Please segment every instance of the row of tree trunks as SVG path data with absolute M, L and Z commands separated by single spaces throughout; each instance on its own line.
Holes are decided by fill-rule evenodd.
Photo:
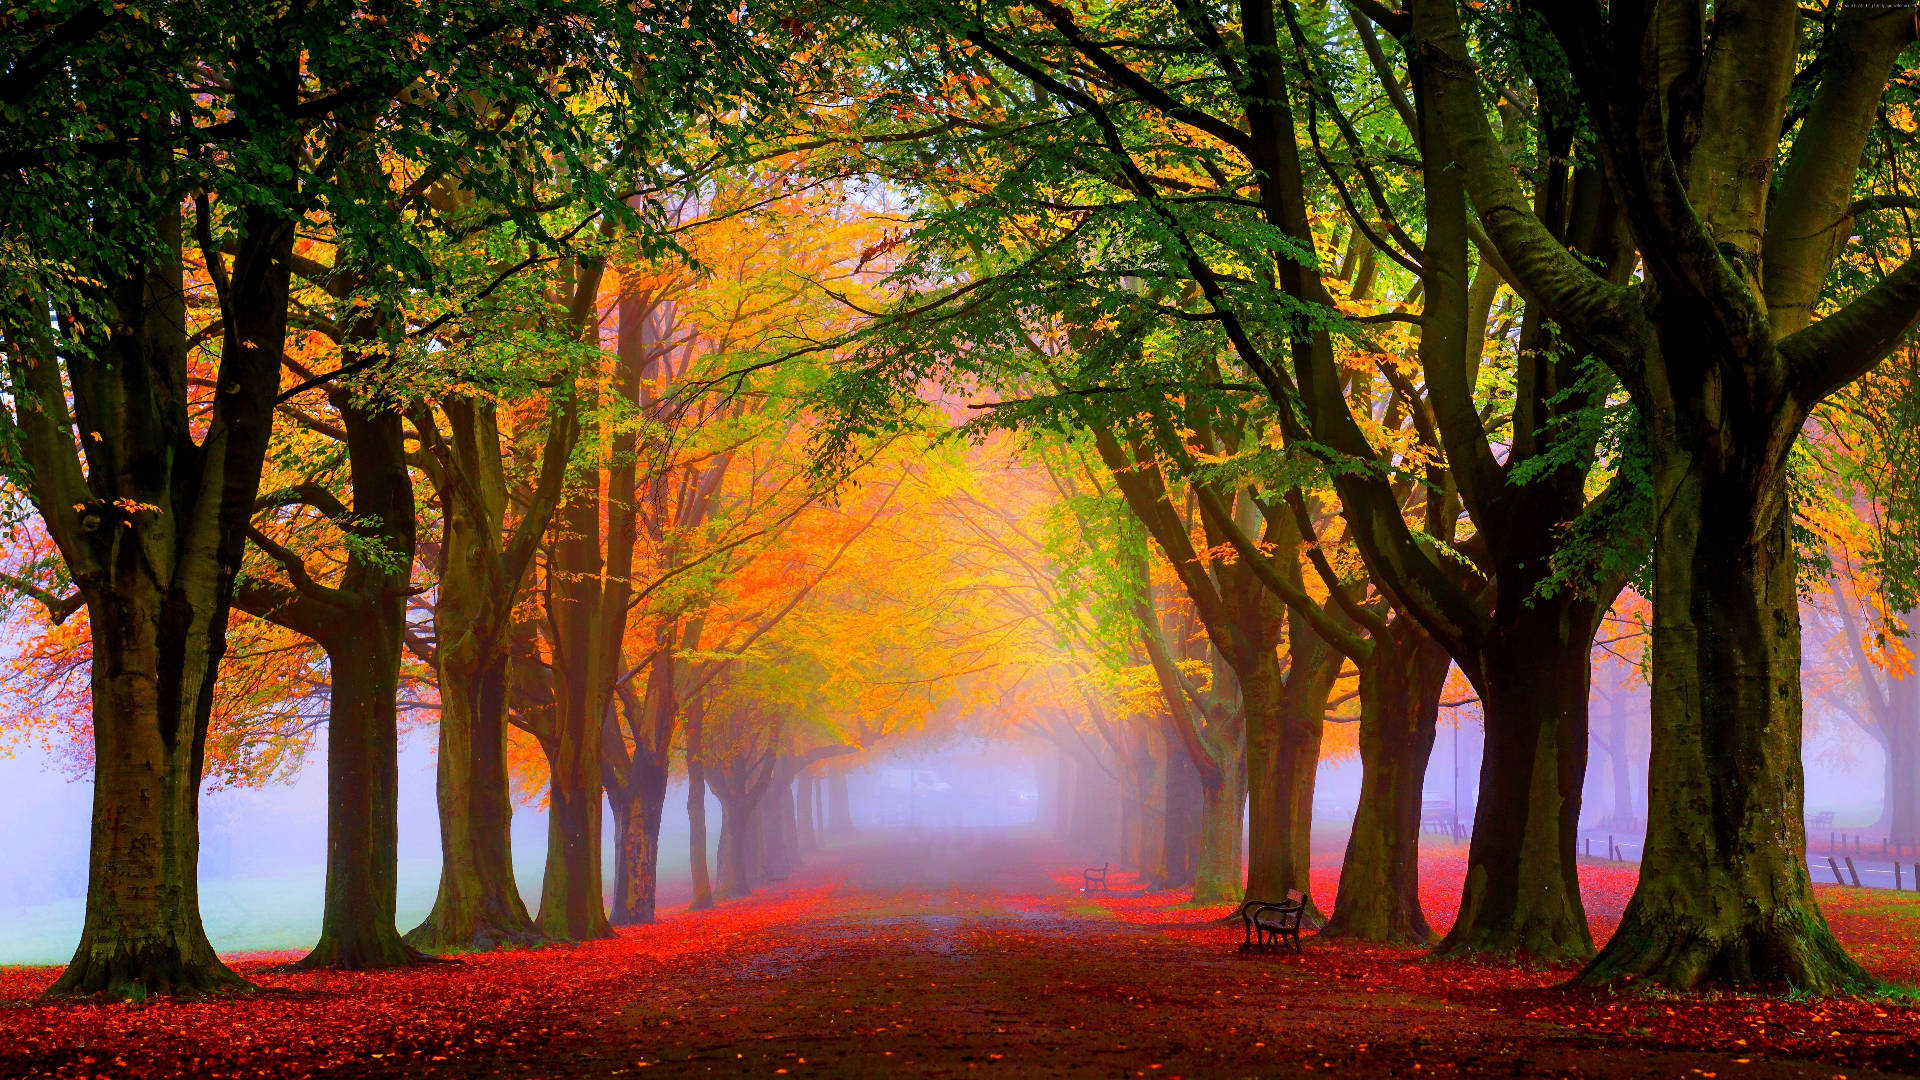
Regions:
M 441 828 L 442 864 L 440 886 L 431 914 L 406 937 L 413 947 L 436 952 L 542 941 L 519 892 L 510 851 L 511 804 L 507 758 L 508 712 L 512 694 L 515 601 L 562 496 L 570 457 L 580 434 L 579 402 L 570 383 L 553 395 L 536 481 L 518 506 L 520 519 L 509 527 L 507 458 L 494 399 L 453 395 L 441 402 L 446 432 L 426 408 L 415 408 L 415 428 L 428 452 L 424 457 L 440 499 L 444 536 L 441 544 L 434 658 L 441 700 L 436 794 Z M 583 263 L 561 322 L 565 331 L 578 341 L 593 321 L 604 260 L 591 258 Z
M 599 418 L 590 442 L 608 464 L 601 468 L 578 469 L 570 476 L 548 536 L 545 608 L 554 704 L 547 736 L 541 739 L 549 770 L 549 840 L 537 928 L 555 940 L 591 940 L 612 934 L 603 900 L 601 848 L 605 731 L 622 671 L 638 522 L 639 432 L 624 417 L 646 407 L 645 392 L 661 359 L 653 296 L 625 279 L 617 302 L 618 328 L 610 379 L 611 401 L 603 401 L 598 377 L 580 385 L 581 407 Z M 615 820 L 618 843 L 616 918 L 622 922 L 651 922 L 665 775 L 645 766 L 635 770 L 625 809 Z M 589 267 L 576 287 L 580 334 L 586 332 L 598 302 L 584 293 L 599 282 Z

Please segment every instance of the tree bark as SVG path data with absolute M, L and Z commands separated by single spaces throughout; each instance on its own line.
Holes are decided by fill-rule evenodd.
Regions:
M 1379 639 L 1361 672 L 1360 752 L 1363 772 L 1360 797 L 1341 872 L 1337 903 L 1323 935 L 1425 948 L 1435 940 L 1419 899 L 1418 858 L 1425 774 L 1435 738 L 1441 691 L 1451 662 L 1447 653 L 1410 618 L 1395 617 L 1385 638 Z
M 730 797 L 721 796 L 722 819 L 718 853 L 720 866 L 717 896 L 721 899 L 732 899 L 750 896 L 755 884 L 755 870 L 758 859 L 757 826 L 752 799 L 742 794 Z
M 1165 774 L 1166 784 L 1165 842 L 1167 875 L 1159 887 L 1169 889 L 1192 888 L 1197 878 L 1205 796 L 1198 770 L 1176 735 L 1169 731 L 1165 735 L 1167 753 Z
M 1888 695 L 1893 714 L 1883 729 L 1883 749 L 1885 756 L 1885 802 L 1889 843 L 1905 847 L 1920 844 L 1920 693 L 1915 692 L 1920 681 L 1911 676 L 1890 684 Z
M 1142 878 L 1152 888 L 1163 888 L 1168 875 L 1166 841 L 1166 749 L 1157 717 L 1140 721 L 1136 757 L 1138 762 L 1140 819 L 1139 830 L 1139 867 Z
M 95 648 L 92 679 L 95 761 L 93 830 L 85 927 L 75 955 L 48 994 L 107 994 L 138 999 L 149 994 L 196 992 L 246 986 L 215 955 L 200 921 L 197 891 L 197 802 L 207 713 L 200 711 L 199 730 L 179 733 L 180 713 L 211 687 L 213 663 L 201 662 L 194 670 L 164 674 L 163 601 L 157 591 L 121 585 L 114 596 L 88 603 Z M 163 699 L 169 681 L 193 697 L 185 701 Z
M 815 827 L 815 813 L 817 778 L 813 769 L 810 767 L 801 771 L 796 781 L 797 790 L 794 802 L 798 849 L 801 853 L 818 851 L 820 846 Z
M 688 706 L 686 722 L 686 744 L 688 779 L 689 852 L 693 894 L 691 909 L 703 910 L 713 906 L 714 898 L 708 863 L 708 839 L 702 705 L 702 696 L 696 694 Z
M 95 774 L 88 890 L 81 941 L 48 995 L 108 993 L 129 998 L 246 986 L 213 954 L 198 913 L 198 801 L 215 678 L 226 647 L 226 623 L 265 459 L 285 341 L 293 225 L 277 210 L 249 209 L 241 215 L 240 249 L 225 296 L 226 322 L 219 377 L 222 388 L 197 446 L 186 411 L 186 351 L 180 213 L 171 207 L 154 216 L 158 247 L 109 288 L 116 315 L 97 356 L 69 356 L 64 388 L 55 355 L 31 359 L 9 347 L 11 405 L 31 495 L 85 602 L 90 621 Z M 275 110 L 294 96 L 290 79 L 271 79 L 255 88 Z M 85 474 L 75 453 L 75 432 L 84 433 Z
M 656 921 L 660 832 L 669 777 L 665 769 L 643 755 L 637 755 L 633 767 L 628 772 L 627 799 L 617 821 L 615 883 L 611 921 L 613 925 L 647 925 Z M 593 906 L 598 907 L 600 901 L 596 895 Z
M 436 790 L 442 836 L 442 872 L 435 904 L 425 920 L 405 936 L 409 945 L 429 951 L 488 949 L 505 944 L 530 945 L 544 940 L 533 924 L 515 879 L 510 846 L 511 803 L 506 752 L 507 655 L 503 649 L 475 657 L 481 649 L 443 643 L 438 652 L 441 711 Z M 448 619 L 461 605 L 449 603 L 450 582 L 443 576 L 438 619 Z
M 1243 760 L 1230 756 L 1221 763 L 1219 783 L 1204 786 L 1193 895 L 1195 904 L 1237 903 L 1244 894 L 1242 873 L 1243 825 L 1247 802 L 1246 770 Z
M 361 537 L 362 547 L 350 546 L 340 594 L 357 603 L 328 606 L 318 638 L 327 651 L 330 676 L 328 731 L 328 850 L 325 906 L 320 941 L 296 967 L 368 970 L 418 963 L 423 957 L 402 940 L 396 927 L 398 811 L 398 693 L 415 538 L 413 484 L 406 465 L 404 432 L 400 414 L 392 408 L 371 413 L 355 404 L 352 393 L 340 391 L 333 396 L 346 435 L 355 521 L 344 526 Z M 364 548 L 376 544 L 384 558 L 369 558 Z
M 1340 670 L 1343 658 L 1326 645 L 1303 620 L 1294 617 L 1288 631 L 1289 669 L 1284 676 L 1272 647 L 1237 663 L 1247 717 L 1249 837 L 1245 895 L 1250 898 L 1283 899 L 1291 889 L 1310 895 L 1312 805 L 1324 727 L 1325 706 Z M 1277 596 L 1265 600 L 1277 616 L 1285 609 Z M 1248 639 L 1261 640 L 1263 635 L 1247 634 Z
M 1804 860 L 1800 625 L 1783 448 L 1759 463 L 1704 416 L 1676 432 L 1693 455 L 1657 439 L 1654 464 L 1656 504 L 1665 507 L 1655 545 L 1655 622 L 1653 640 L 1653 722 L 1646 845 L 1638 884 L 1615 935 L 1580 978 L 1591 984 L 1635 977 L 1682 989 L 1704 981 L 1783 984 L 1814 993 L 1870 986 L 1874 982 L 1835 940 L 1814 896 Z
M 1548 623 L 1557 605 L 1541 604 L 1495 633 L 1482 658 L 1480 683 L 1486 739 L 1465 887 L 1458 918 L 1438 948 L 1442 954 L 1521 951 L 1547 959 L 1586 958 L 1593 948 L 1580 896 L 1576 860 L 1578 820 L 1586 765 L 1590 622 L 1579 617 Z

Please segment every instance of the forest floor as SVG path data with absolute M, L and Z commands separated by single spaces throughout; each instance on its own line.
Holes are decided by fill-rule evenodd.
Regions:
M 32 1000 L 58 974 L 55 968 L 0 968 L 0 1077 L 649 1077 L 665 1075 L 916 1076 L 1366 1077 L 1543 1076 L 1850 1078 L 1920 1074 L 1920 1010 L 1888 999 L 1790 1000 L 1732 995 L 1603 994 L 1562 988 L 1572 969 L 1424 960 L 1418 952 L 1318 941 L 1309 933 L 1304 956 L 1242 954 L 1225 908 L 1184 906 L 1172 893 L 1082 897 L 1070 854 L 1042 841 L 983 831 L 896 835 L 816 856 L 810 869 L 764 894 L 580 946 L 492 953 L 398 974 L 290 974 L 273 969 L 291 956 L 241 956 L 234 965 L 261 990 L 228 999 L 105 1005 L 41 1005 Z M 1909 983 L 1920 979 L 1920 895 L 1822 889 L 1835 930 L 1877 974 Z M 1609 933 L 1633 884 L 1633 866 L 1583 865 L 1583 888 L 1597 940 Z M 1440 844 L 1423 852 L 1428 913 L 1443 923 L 1458 895 L 1464 848 Z M 1315 899 L 1332 898 L 1338 856 L 1330 851 L 1314 872 Z

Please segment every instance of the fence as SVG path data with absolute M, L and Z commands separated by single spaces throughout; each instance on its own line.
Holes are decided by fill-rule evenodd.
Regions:
M 1807 855 L 1807 864 L 1811 872 L 1822 863 L 1836 885 L 1865 888 L 1920 891 L 1920 857 L 1904 861 L 1901 856 L 1920 855 L 1920 848 L 1913 845 L 1895 845 L 1882 838 L 1876 847 L 1872 838 L 1829 832 L 1826 850 L 1819 853 L 1811 843 Z M 1595 834 L 1580 836 L 1582 856 L 1616 862 L 1639 862 L 1644 844 L 1609 834 Z M 1877 857 L 1873 863 L 1866 860 L 1869 854 Z

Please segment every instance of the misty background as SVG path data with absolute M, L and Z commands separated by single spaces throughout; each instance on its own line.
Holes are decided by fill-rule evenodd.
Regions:
M 325 839 L 325 730 L 291 782 L 207 791 L 202 798 L 201 905 L 211 942 L 223 953 L 307 949 L 318 937 L 323 899 Z M 83 923 L 92 787 L 55 750 L 22 744 L 0 760 L 0 964 L 61 964 L 70 957 Z M 1032 826 L 1046 814 L 1040 802 L 1056 757 L 1049 747 L 962 740 L 933 749 L 879 755 L 848 773 L 856 829 Z M 1833 811 L 1835 829 L 1868 829 L 1879 816 L 1885 791 L 1881 746 L 1851 723 L 1824 716 L 1809 702 L 1806 813 Z M 398 924 L 403 931 L 418 923 L 430 909 L 440 873 L 433 729 L 425 726 L 404 737 L 401 756 Z M 1644 817 L 1646 688 L 1638 686 L 1592 697 L 1595 739 L 1608 739 L 1616 710 L 1625 722 L 1631 807 L 1616 808 L 1611 756 L 1591 746 L 1582 824 L 1593 831 L 1632 835 L 1632 819 Z M 1470 824 L 1481 751 L 1477 712 L 1470 705 L 1443 716 L 1426 779 L 1426 799 L 1452 803 L 1457 774 L 1460 820 Z M 1358 799 L 1361 766 L 1356 755 L 1320 763 L 1315 801 L 1315 848 L 1339 850 Z M 660 867 L 660 907 L 668 913 L 690 901 L 686 785 L 678 780 L 667 795 Z M 537 907 L 547 838 L 545 810 L 525 803 L 515 807 L 512 840 L 518 880 L 529 907 Z M 720 805 L 708 794 L 709 840 L 717 848 Z M 606 823 L 607 883 L 613 882 L 611 815 Z M 1118 853 L 1088 851 L 1085 860 L 1096 863 Z

